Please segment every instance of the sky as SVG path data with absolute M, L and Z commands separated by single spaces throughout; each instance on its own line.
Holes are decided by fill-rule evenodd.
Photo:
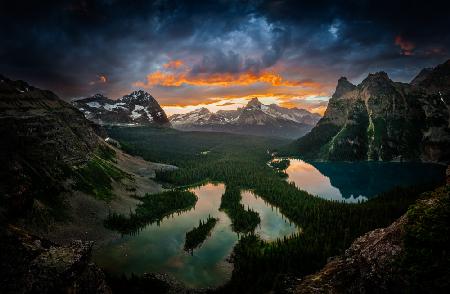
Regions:
M 444 1 L 320 1 L 279 0 L 275 1 L 162 1 L 129 1 L 113 0 L 91 1 L 84 0 L 30 1 L 0 1 L 0 73 L 12 79 L 21 79 L 40 88 L 49 89 L 67 101 L 100 93 L 114 99 L 138 89 L 144 89 L 154 96 L 169 114 L 186 112 L 204 106 L 214 111 L 220 109 L 234 109 L 245 104 L 251 97 L 259 97 L 263 103 L 274 103 L 287 107 L 300 107 L 322 114 L 340 76 L 345 76 L 354 83 L 359 83 L 369 72 L 386 71 L 394 81 L 409 82 L 422 68 L 435 66 L 450 58 L 450 19 Z

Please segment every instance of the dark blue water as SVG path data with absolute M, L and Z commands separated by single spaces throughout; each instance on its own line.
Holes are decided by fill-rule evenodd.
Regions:
M 444 181 L 445 175 L 445 166 L 434 164 L 421 163 L 375 162 L 307 162 L 297 159 L 290 159 L 290 164 L 286 171 L 288 175 L 288 181 L 294 182 L 298 188 L 323 198 L 331 200 L 336 200 L 348 202 L 355 202 L 372 198 L 397 186 L 406 187 L 414 185 L 432 184 L 436 184 Z

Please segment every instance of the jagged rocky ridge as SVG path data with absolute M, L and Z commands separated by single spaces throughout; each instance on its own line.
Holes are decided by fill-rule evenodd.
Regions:
M 284 137 L 291 138 L 297 138 L 310 131 L 320 118 L 318 114 L 311 113 L 304 109 L 292 108 L 284 108 L 274 104 L 268 105 L 263 104 L 256 98 L 252 98 L 245 107 L 234 110 L 227 111 L 223 110 L 213 113 L 204 107 L 185 114 L 177 114 L 173 115 L 169 118 L 173 126 L 178 129 L 187 130 L 210 131 L 217 131 L 268 136 Z
M 166 126 L 170 125 L 169 121 L 164 111 L 160 106 L 154 97 L 144 91 L 140 90 L 136 91 L 117 100 L 113 100 L 106 97 L 101 94 L 97 94 L 91 97 L 73 101 L 72 104 L 85 114 L 86 118 L 101 125 L 145 125 L 152 124 Z
M 339 160 L 381 160 L 386 161 L 417 160 L 449 163 L 450 156 L 450 60 L 432 69 L 423 70 L 410 84 L 391 81 L 386 73 L 382 72 L 371 74 L 358 85 L 353 85 L 344 77 L 339 79 L 336 89 L 330 100 L 324 116 L 313 130 L 293 144 L 296 153 L 308 159 Z
M 0 138 L 0 158 L 2 163 L 0 169 L 0 175 L 2 179 L 0 183 L 1 204 L 0 209 L 0 216 L 5 216 L 5 211 L 21 211 L 32 204 L 36 195 L 57 194 L 62 188 L 62 181 L 67 175 L 68 168 L 85 164 L 102 142 L 101 136 L 105 136 L 104 132 L 97 126 L 84 118 L 83 114 L 69 104 L 63 101 L 51 92 L 35 88 L 22 81 L 12 81 L 0 75 Z

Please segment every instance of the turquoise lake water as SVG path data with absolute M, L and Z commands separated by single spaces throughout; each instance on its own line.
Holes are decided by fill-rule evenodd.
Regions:
M 288 175 L 288 181 L 294 182 L 297 187 L 310 193 L 329 200 L 335 200 L 349 202 L 354 202 L 363 201 L 374 197 L 378 194 L 389 190 L 397 186 L 408 187 L 408 186 L 434 183 L 438 183 L 444 180 L 445 170 L 444 166 L 435 164 L 419 163 L 410 162 L 406 163 L 390 162 L 306 162 L 302 160 L 291 158 L 289 166 L 286 171 Z

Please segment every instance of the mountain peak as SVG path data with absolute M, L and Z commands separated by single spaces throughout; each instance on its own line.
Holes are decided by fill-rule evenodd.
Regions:
M 157 103 L 155 98 L 144 90 L 138 90 L 130 93 L 131 94 L 126 95 L 119 99 L 121 101 L 127 103 L 133 103 L 131 104 L 137 103 L 141 103 L 139 104 L 146 103 L 144 104 L 151 103 Z
M 411 85 L 424 87 L 428 90 L 426 91 L 447 93 L 450 92 L 450 59 L 445 62 L 433 68 L 424 69 L 411 81 Z
M 101 94 L 96 94 L 90 97 L 78 100 L 72 101 L 72 104 L 84 113 L 87 118 L 100 124 L 153 124 L 168 125 L 169 122 L 165 113 L 158 103 L 155 98 L 148 93 L 142 90 L 138 90 L 126 95 L 119 99 L 115 100 L 110 99 Z
M 96 93 L 98 94 L 94 94 L 91 98 L 98 99 L 102 99 L 107 98 L 107 97 L 100 93 Z
M 256 107 L 260 108 L 262 104 L 258 99 L 259 98 L 255 97 L 253 98 L 248 102 L 246 107 Z
M 23 93 L 28 92 L 36 88 L 34 88 L 24 81 L 20 80 L 16 80 L 14 81 L 2 75 L 0 75 L 0 92 Z
M 389 77 L 387 73 L 383 71 L 380 71 L 375 73 L 371 73 L 370 72 L 369 77 L 380 79 L 388 79 L 389 81 Z
M 368 73 L 370 74 L 363 80 L 359 86 L 364 87 L 376 88 L 377 89 L 380 87 L 385 87 L 392 83 L 392 81 L 389 77 L 387 73 L 383 71 L 379 71 L 381 72 L 372 73 Z
M 147 92 L 141 89 L 140 90 L 134 91 L 128 95 L 123 96 L 122 99 L 124 101 L 130 101 L 139 100 L 150 101 L 155 100 L 154 97 Z
M 297 138 L 308 132 L 319 120 L 321 116 L 308 112 L 307 110 L 295 108 L 286 108 L 275 104 L 267 105 L 262 104 L 257 98 L 252 98 L 245 107 L 241 107 L 235 110 L 220 110 L 214 113 L 205 108 L 198 108 L 190 112 L 182 114 L 175 114 L 170 117 L 170 121 L 174 127 L 182 130 L 201 131 L 214 131 L 269 136 L 274 137 Z
M 204 107 L 200 107 L 202 108 L 194 109 L 196 110 L 192 111 L 193 113 L 202 114 L 208 114 L 212 112 L 208 111 L 210 110 Z
M 371 73 L 370 72 L 366 79 L 364 79 L 363 83 L 367 81 L 391 81 L 387 73 L 383 71 L 379 71 L 381 72 Z
M 450 61 L 431 69 L 423 70 L 413 83 L 409 84 L 392 81 L 384 71 L 370 74 L 352 91 L 337 99 L 347 87 L 354 87 L 344 78 L 339 79 L 336 92 L 329 101 L 324 116 L 310 133 L 297 141 L 297 152 L 305 158 L 311 159 L 336 160 L 398 160 L 402 161 L 417 160 L 443 162 L 447 163 L 450 159 L 448 144 L 450 138 L 448 112 L 448 93 L 450 93 Z M 429 120 L 439 118 L 439 123 L 430 124 Z
M 356 86 L 349 82 L 346 77 L 341 77 L 340 79 L 339 77 L 338 83 L 336 87 L 335 93 L 333 95 L 334 98 L 338 98 L 351 91 L 355 89 L 356 87 Z

